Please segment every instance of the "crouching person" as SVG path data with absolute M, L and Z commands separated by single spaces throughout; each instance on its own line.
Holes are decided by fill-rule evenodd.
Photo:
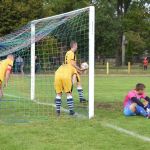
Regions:
M 125 116 L 131 116 L 140 115 L 145 117 L 150 118 L 150 99 L 145 93 L 145 88 L 146 88 L 144 84 L 140 83 L 136 84 L 136 86 L 134 90 L 129 91 L 127 95 L 124 100 L 124 108 L 123 112 Z M 143 98 L 143 103 L 142 101 Z
M 64 64 L 59 67 L 55 73 L 55 78 L 54 85 L 56 93 L 55 103 L 56 107 L 56 113 L 59 117 L 60 113 L 61 105 L 62 101 L 61 100 L 62 94 L 63 92 L 66 93 L 68 107 L 69 109 L 69 113 L 70 115 L 74 115 L 75 114 L 74 109 L 74 101 L 72 96 L 72 92 L 73 84 L 74 84 L 78 81 L 76 81 L 77 76 L 77 72 L 75 68 L 69 64 Z

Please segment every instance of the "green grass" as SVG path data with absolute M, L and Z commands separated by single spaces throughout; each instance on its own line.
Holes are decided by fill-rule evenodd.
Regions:
M 76 150 L 127 150 L 142 150 L 140 149 L 148 150 L 150 146 L 150 142 L 145 142 L 136 138 L 114 130 L 105 126 L 105 122 L 137 133 L 139 134 L 150 137 L 150 120 L 140 117 L 124 117 L 122 114 L 122 102 L 124 97 L 129 90 L 134 88 L 135 84 L 139 82 L 145 83 L 147 87 L 147 93 L 150 94 L 149 87 L 149 77 L 131 76 L 95 76 L 95 118 L 91 120 L 79 118 L 71 118 L 64 112 L 60 118 L 56 118 L 54 107 L 38 105 L 29 100 L 30 83 L 29 81 L 30 77 L 13 76 L 7 89 L 5 89 L 5 93 L 18 96 L 25 97 L 25 99 L 19 99 L 9 96 L 4 97 L 5 100 L 15 100 L 17 101 L 0 102 L 0 150 L 71 150 L 69 149 Z M 37 91 L 36 99 L 41 102 L 49 103 L 53 103 L 53 101 L 55 94 L 53 90 L 53 82 L 52 84 L 53 77 L 48 76 L 46 77 L 38 76 L 36 82 L 36 93 Z M 74 88 L 74 95 L 76 111 L 82 114 L 86 115 L 87 111 L 86 107 L 79 107 L 79 104 L 76 90 Z M 88 78 L 83 76 L 82 80 L 85 93 L 85 96 L 88 97 L 87 86 L 88 88 Z M 63 107 L 67 108 L 64 96 Z M 23 86 L 14 86 L 20 84 Z
M 28 115 L 31 119 L 34 116 L 41 116 L 39 117 L 48 116 L 54 116 L 55 114 L 55 108 L 48 105 L 42 105 L 37 103 L 52 104 L 54 104 L 55 93 L 53 80 L 54 80 L 52 75 L 48 76 L 49 75 L 43 76 L 45 75 L 37 75 L 36 78 L 35 97 L 35 101 L 31 101 L 30 98 L 30 77 L 28 76 L 14 75 L 11 79 L 11 80 L 8 87 L 5 91 L 4 101 L 2 101 L 0 106 L 1 118 L 3 117 L 5 120 L 14 117 L 13 119 L 16 119 L 16 115 L 18 120 L 19 114 L 21 118 L 23 114 L 26 118 Z M 88 107 L 84 105 L 80 105 L 77 92 L 75 88 L 73 93 L 74 97 L 75 105 L 75 111 L 85 115 L 86 116 L 88 116 Z M 85 93 L 85 97 L 88 98 L 88 77 L 84 77 L 83 80 L 84 85 L 83 86 L 86 92 Z M 66 95 L 64 94 L 63 96 L 62 105 L 64 108 L 68 108 L 67 106 L 66 99 Z

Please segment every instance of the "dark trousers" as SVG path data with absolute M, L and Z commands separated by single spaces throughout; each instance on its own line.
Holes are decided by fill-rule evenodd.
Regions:
M 147 70 L 148 66 L 147 68 L 147 65 L 144 65 L 144 70 Z

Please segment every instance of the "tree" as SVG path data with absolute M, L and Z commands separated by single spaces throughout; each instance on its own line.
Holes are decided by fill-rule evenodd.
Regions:
M 150 9 L 149 0 L 93 0 L 94 4 L 96 8 L 96 28 L 95 35 L 96 54 L 108 57 L 115 57 L 117 66 L 121 65 L 122 60 L 121 59 L 122 51 L 123 35 L 127 36 L 126 37 L 127 43 L 126 52 L 130 55 L 134 55 L 134 53 L 138 54 L 142 54 L 146 49 L 149 53 L 150 51 Z M 76 9 L 84 7 L 89 6 L 92 1 L 90 0 L 43 0 L 39 1 L 35 0 L 0 0 L 0 13 L 2 17 L 0 19 L 0 36 L 10 33 L 32 20 L 53 15 L 67 12 Z M 67 31 L 69 31 L 70 26 L 67 26 Z
M 43 1 L 29 0 L 21 0 L 23 1 L 15 0 L 2 0 L 0 3 L 0 15 L 1 13 L 0 22 L 0 36 L 7 34 L 16 30 L 20 27 L 21 27 L 26 24 L 30 21 L 34 19 L 41 18 L 44 16 L 43 14 L 44 9 L 43 8 Z
M 143 54 L 145 50 L 149 50 L 150 48 L 149 46 L 148 48 L 148 44 L 150 40 L 149 34 L 150 32 L 150 22 L 147 20 L 149 20 L 150 14 L 149 15 L 148 10 L 145 6 L 145 4 L 143 1 L 139 2 L 134 1 L 130 7 L 128 11 L 124 17 L 123 19 L 124 31 L 125 34 L 128 42 L 127 49 L 127 53 L 132 50 L 132 55 L 136 53 L 137 54 L 141 55 Z M 128 49 L 128 47 L 130 47 L 131 50 Z M 129 44 L 130 46 L 128 46 Z
M 149 19 L 148 19 L 150 14 L 146 8 L 146 0 L 137 1 L 129 0 L 96 0 L 95 7 L 96 5 L 96 51 L 102 55 L 104 55 L 108 57 L 113 56 L 115 56 L 116 60 L 116 66 L 117 66 L 121 65 L 122 61 L 122 49 L 123 35 L 126 35 L 127 39 L 130 43 L 130 51 L 134 51 L 129 54 L 139 53 L 146 48 L 148 48 L 149 42 L 149 32 L 150 30 Z M 133 47 L 133 50 L 131 50 L 131 47 Z
M 58 14 L 68 12 L 73 10 L 76 9 L 82 8 L 88 6 L 90 4 L 89 0 L 44 0 L 44 4 L 45 8 L 48 7 L 50 7 L 53 13 L 54 12 L 56 14 Z
M 96 43 L 95 41 L 96 47 L 96 53 L 102 56 L 110 57 L 114 57 L 115 55 L 118 42 L 117 38 L 118 36 L 118 32 L 120 29 L 120 22 L 117 17 L 116 14 L 116 3 L 115 1 L 103 0 L 97 0 L 96 7 L 96 32 L 95 30 L 96 36 Z

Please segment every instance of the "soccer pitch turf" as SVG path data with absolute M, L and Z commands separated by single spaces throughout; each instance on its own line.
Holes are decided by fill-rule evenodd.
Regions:
M 56 117 L 54 113 L 54 108 L 50 106 L 40 106 L 28 100 L 29 99 L 30 83 L 28 76 L 24 77 L 17 77 L 17 81 L 15 75 L 11 80 L 7 89 L 4 90 L 7 95 L 3 98 L 9 102 L 0 102 L 0 150 L 71 150 L 69 149 L 78 150 L 80 149 L 85 150 L 133 150 L 142 150 L 140 149 L 148 150 L 150 146 L 150 142 L 143 140 L 135 136 L 137 134 L 141 136 L 150 138 L 150 120 L 146 119 L 142 117 L 131 117 L 127 118 L 122 115 L 122 102 L 124 97 L 130 89 L 133 89 L 136 83 L 141 82 L 147 86 L 146 90 L 149 95 L 150 93 L 149 88 L 149 77 L 133 76 L 100 76 L 96 75 L 95 78 L 95 117 L 91 120 L 79 118 L 74 118 L 70 117 L 65 113 L 59 118 Z M 51 100 L 52 104 L 55 96 L 52 83 L 50 80 L 53 80 L 53 77 L 46 77 L 42 80 L 42 76 L 37 78 L 36 84 L 37 100 L 40 100 L 40 102 L 46 102 Z M 78 107 L 78 99 L 76 90 L 74 88 L 74 95 L 76 111 L 82 114 L 86 115 L 87 112 L 86 107 Z M 22 114 L 30 115 L 32 120 L 24 120 L 20 121 L 14 120 L 14 123 L 10 118 L 21 113 Z M 88 95 L 87 90 L 88 84 L 88 80 L 85 76 L 82 79 L 85 94 L 86 98 Z M 39 119 L 35 117 L 37 115 L 42 116 L 49 114 L 49 119 L 42 117 Z M 17 102 L 12 100 L 17 100 L 17 96 L 23 97 L 22 101 Z M 127 130 L 129 134 L 117 130 L 121 128 Z M 15 85 L 22 85 L 23 90 L 18 86 Z M 48 87 L 51 82 L 51 91 Z M 113 129 L 107 125 L 117 128 Z M 67 107 L 64 102 L 63 107 Z M 36 111 L 34 113 L 34 107 Z

